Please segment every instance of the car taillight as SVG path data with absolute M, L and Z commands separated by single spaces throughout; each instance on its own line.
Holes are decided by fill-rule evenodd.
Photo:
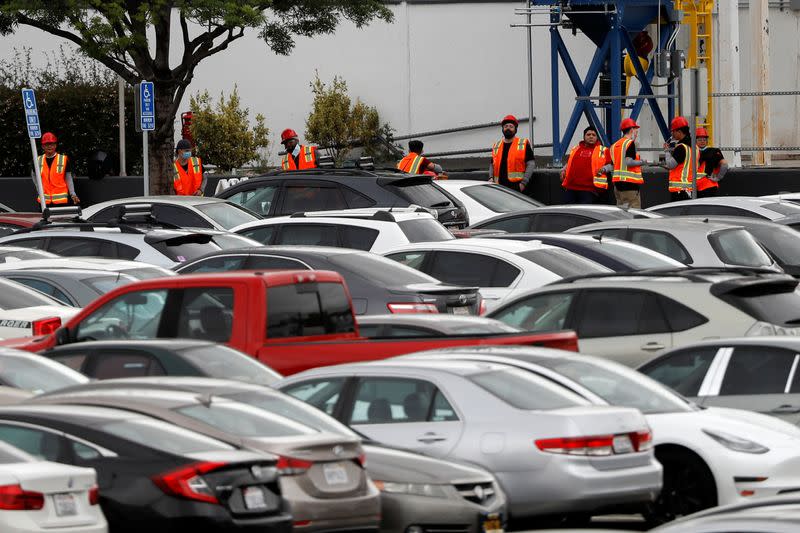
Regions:
M 281 475 L 295 475 L 304 473 L 313 466 L 313 462 L 305 460 L 284 456 L 280 456 L 277 462 L 277 469 Z
M 613 436 L 609 435 L 603 436 L 575 437 L 544 439 L 536 440 L 535 443 L 538 449 L 545 452 L 570 455 L 589 456 L 607 456 L 613 454 Z
M 42 493 L 27 491 L 23 490 L 20 485 L 6 485 L 0 486 L 0 510 L 41 510 L 44 506 L 44 496 Z
M 62 326 L 62 322 L 60 317 L 50 317 L 42 319 L 33 322 L 32 327 L 33 336 L 49 335 Z
M 366 468 L 367 461 L 366 457 L 367 456 L 363 453 L 359 455 L 357 460 L 358 464 L 364 468 Z
M 210 503 L 219 503 L 217 498 L 202 476 L 204 474 L 225 466 L 226 462 L 202 462 L 193 464 L 153 477 L 153 481 L 164 493 L 187 499 Z
M 630 437 L 633 444 L 635 450 L 640 452 L 649 450 L 653 448 L 653 439 L 651 431 L 642 431 L 638 432 L 630 433 Z
M 412 313 L 438 313 L 438 310 L 435 304 L 429 303 L 388 303 L 387 306 L 391 313 L 403 314 Z
M 99 490 L 97 486 L 92 486 L 94 487 L 90 488 L 88 496 L 89 496 L 89 501 L 90 505 L 98 505 L 99 501 Z
M 478 315 L 482 316 L 483 315 L 487 312 L 487 305 L 485 300 L 481 299 Z

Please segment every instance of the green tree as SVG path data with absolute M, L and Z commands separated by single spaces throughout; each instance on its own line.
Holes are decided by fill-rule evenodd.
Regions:
M 193 113 L 191 132 L 195 142 L 197 154 L 203 161 L 217 166 L 223 170 L 228 171 L 241 167 L 259 157 L 259 149 L 269 149 L 269 130 L 266 126 L 264 115 L 258 114 L 255 118 L 255 124 L 251 129 L 248 117 L 250 109 L 242 109 L 236 85 L 227 100 L 222 92 L 218 101 L 213 106 L 208 91 L 190 97 L 190 107 Z
M 175 117 L 181 101 L 199 63 L 208 57 L 223 51 L 233 42 L 241 38 L 247 29 L 258 29 L 260 37 L 271 50 L 279 54 L 289 54 L 294 46 L 294 36 L 309 36 L 332 33 L 344 18 L 361 27 L 376 18 L 391 21 L 392 14 L 381 0 L 240 0 L 235 2 L 224 0 L 29 0 L 0 0 L 0 34 L 10 34 L 20 25 L 33 27 L 73 42 L 85 53 L 125 79 L 130 85 L 146 79 L 155 83 L 156 130 L 149 136 L 150 148 L 151 191 L 156 195 L 170 192 Z M 171 51 L 173 27 L 180 28 L 181 35 L 179 49 Z M 156 36 L 152 45 L 147 41 L 150 31 Z M 179 63 L 171 66 L 170 57 L 179 57 Z
M 306 137 L 308 141 L 315 143 L 324 148 L 337 164 L 341 164 L 355 147 L 363 147 L 366 154 L 381 160 L 391 158 L 384 153 L 391 142 L 391 129 L 388 124 L 381 125 L 379 114 L 376 108 L 365 104 L 359 99 L 353 104 L 349 96 L 346 81 L 335 75 L 331 83 L 327 85 L 317 77 L 310 84 L 314 97 L 312 109 L 306 121 Z

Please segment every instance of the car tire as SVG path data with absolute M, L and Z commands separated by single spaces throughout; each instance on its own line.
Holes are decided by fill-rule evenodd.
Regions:
M 645 513 L 645 517 L 650 524 L 655 525 L 667 522 L 679 517 L 691 514 L 717 505 L 717 493 L 716 484 L 712 473 L 705 462 L 698 456 L 689 450 L 671 447 L 659 448 L 655 449 L 655 457 L 663 465 L 663 486 L 660 494 L 653 504 L 649 505 Z

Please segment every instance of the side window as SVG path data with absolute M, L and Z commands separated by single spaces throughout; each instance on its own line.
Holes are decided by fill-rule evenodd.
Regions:
M 711 364 L 718 351 L 718 347 L 704 347 L 702 348 L 690 348 L 673 353 L 650 364 L 639 370 L 644 374 L 686 396 L 696 396 Z
M 442 391 L 437 390 L 434 396 L 433 406 L 430 420 L 435 422 L 438 421 L 457 421 L 459 419 L 454 409 L 441 392 Z
M 666 216 L 679 216 L 684 214 L 685 206 L 677 206 L 673 207 L 660 208 L 655 211 L 657 213 Z
M 766 218 L 755 214 L 748 210 L 729 206 L 717 205 L 700 205 L 694 206 L 690 205 L 685 207 L 687 215 L 701 215 L 734 216 L 753 218 Z
M 408 326 L 391 325 L 386 329 L 388 330 L 384 336 L 389 337 L 426 337 L 443 336 L 442 334 L 432 329 L 420 327 Z
M 181 270 L 182 273 L 221 272 L 243 269 L 247 258 L 246 254 L 238 256 L 222 256 L 209 258 L 191 265 L 186 268 Z
M 37 279 L 18 277 L 11 277 L 7 278 L 27 286 L 51 296 L 66 304 L 71 306 L 75 304 L 64 292 L 54 285 L 45 281 Z
M 298 284 L 274 286 L 267 289 L 267 339 L 354 332 L 355 328 L 351 304 L 344 291 L 344 285 L 337 283 L 329 283 L 307 284 Z
M 138 339 L 145 339 L 156 338 L 167 297 L 167 290 L 153 290 L 132 292 L 120 296 L 107 303 L 83 320 L 76 328 L 75 337 L 78 341 L 86 340 L 119 339 L 131 338 Z
M 432 276 L 444 282 L 459 285 L 486 287 L 508 287 L 520 273 L 519 269 L 499 259 L 487 255 L 459 252 L 436 252 L 429 273 Z
M 289 258 L 255 255 L 251 255 L 247 260 L 245 268 L 253 270 L 268 270 L 272 269 L 283 270 L 309 270 L 304 264 L 299 261 Z
M 179 313 L 177 319 L 177 337 L 210 340 L 216 342 L 226 342 L 230 340 L 232 329 L 234 293 L 233 289 L 228 287 L 202 287 L 183 290 Z
M 81 372 L 84 364 L 88 357 L 88 353 L 72 353 L 68 354 L 51 356 L 51 359 L 76 371 Z
M 347 205 L 342 194 L 337 187 L 323 187 L 311 185 L 288 185 L 284 187 L 284 197 L 282 209 L 282 214 L 290 214 L 298 212 L 321 211 L 347 209 Z
M 432 383 L 422 380 L 402 378 L 362 378 L 357 388 L 355 403 L 349 418 L 351 424 L 368 424 L 407 423 L 432 421 L 437 414 L 433 407 L 434 397 L 442 395 Z M 458 420 L 455 412 L 443 396 L 438 401 L 438 421 L 451 420 Z
M 39 459 L 56 462 L 69 462 L 69 456 L 66 446 L 66 439 L 55 433 L 38 429 L 18 426 L 11 424 L 0 423 L 0 440 L 18 448 Z
M 534 227 L 534 231 L 541 232 L 562 232 L 575 227 L 596 222 L 588 217 L 559 213 L 541 213 L 536 216 Z
M 692 263 L 692 258 L 678 240 L 666 233 L 657 231 L 635 229 L 631 229 L 628 240 L 636 244 L 661 253 L 683 263 L 688 264 Z
M 238 234 L 255 240 L 263 244 L 268 245 L 272 243 L 272 239 L 279 225 L 269 225 L 267 226 L 257 227 L 243 230 L 238 232 Z
M 59 238 L 50 240 L 48 246 L 48 251 L 59 255 L 68 257 L 79 256 L 88 256 L 103 257 L 102 252 L 108 252 L 108 245 L 103 250 L 103 246 L 104 241 L 100 239 L 90 239 L 61 237 Z
M 375 201 L 347 187 L 342 186 L 340 189 L 349 208 L 366 208 L 374 206 L 376 203 Z
M 213 225 L 197 214 L 186 208 L 178 206 L 162 204 L 156 204 L 153 208 L 154 215 L 157 221 L 175 225 L 179 227 L 208 228 L 213 228 Z
M 85 373 L 90 377 L 100 380 L 119 378 L 127 378 L 149 376 L 159 376 L 167 374 L 159 361 L 148 354 L 143 354 L 126 351 L 114 353 L 99 353 L 94 356 Z
M 417 270 L 421 270 L 426 259 L 430 252 L 420 251 L 411 251 L 409 252 L 403 252 L 387 255 L 386 257 Z
M 20 239 L 12 241 L 5 243 L 9 245 L 30 248 L 40 249 L 44 249 L 44 238 L 31 238 L 29 239 Z
M 127 245 L 118 242 L 114 244 L 116 244 L 117 252 L 115 256 L 117 258 L 125 260 L 135 260 L 136 256 L 137 258 L 141 252 L 141 251 L 131 246 Z
M 345 247 L 360 250 L 369 251 L 379 235 L 379 231 L 374 229 L 355 226 L 342 226 L 343 242 Z
M 310 381 L 294 385 L 289 386 L 282 391 L 323 411 L 330 415 L 334 415 L 334 410 L 341 394 L 345 380 L 344 378 L 335 378 Z
M 792 367 L 795 363 L 795 359 L 800 357 L 795 351 L 761 346 L 741 346 L 735 348 L 728 364 L 719 392 L 720 396 L 731 395 L 782 394 L 787 392 L 787 382 Z
M 704 316 L 682 304 L 659 294 L 658 298 L 664 313 L 670 326 L 670 331 L 675 332 L 684 331 L 698 326 L 708 322 L 708 319 Z
M 108 222 L 113 219 L 117 217 L 120 208 L 118 205 L 114 205 L 101 210 L 92 216 L 87 219 L 93 222 Z
M 555 331 L 564 329 L 566 321 L 574 296 L 574 292 L 556 292 L 536 295 L 509 306 L 490 317 L 526 331 Z
M 668 327 L 665 320 L 657 318 L 663 316 L 652 293 L 641 291 L 607 290 L 589 290 L 584 292 L 580 304 L 580 310 L 577 320 L 577 333 L 579 338 L 594 338 L 633 335 L 648 333 L 668 332 Z M 647 312 L 656 313 L 656 318 L 643 316 Z
M 584 232 L 582 231 L 577 231 L 577 233 L 612 238 L 625 239 L 626 228 L 599 228 Z
M 68 440 L 68 443 L 76 460 L 79 465 L 81 461 L 92 461 L 100 458 L 101 454 L 98 450 L 80 442 Z
M 275 244 L 294 245 L 331 246 L 338 247 L 338 225 L 307 224 L 298 223 L 298 224 L 283 224 Z
M 517 217 L 510 217 L 477 226 L 483 229 L 487 229 L 502 230 L 511 233 L 522 233 L 531 231 L 532 221 L 532 216 L 521 216 Z
M 278 184 L 241 191 L 236 193 L 227 198 L 227 200 L 249 209 L 261 215 L 266 216 L 269 214 L 275 199 L 275 195 L 278 189 Z

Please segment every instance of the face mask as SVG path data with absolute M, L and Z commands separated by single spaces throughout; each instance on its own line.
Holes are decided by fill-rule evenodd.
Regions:
M 181 157 L 184 159 L 188 159 L 192 157 L 192 152 L 190 151 L 184 151 L 183 153 L 182 151 Z
M 292 155 L 295 157 L 299 156 L 300 150 L 299 144 L 297 145 L 295 145 L 294 150 L 293 148 Z
M 503 134 L 506 139 L 511 139 L 515 136 L 515 132 L 510 130 L 505 130 L 504 129 Z

